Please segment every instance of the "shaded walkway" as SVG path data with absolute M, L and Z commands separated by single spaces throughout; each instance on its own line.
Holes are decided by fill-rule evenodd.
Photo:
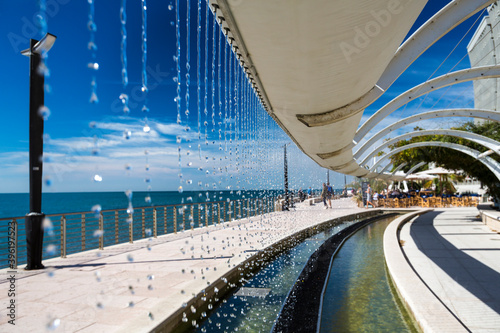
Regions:
M 453 315 L 463 326 L 463 331 L 480 332 L 498 332 L 500 324 L 500 235 L 486 227 L 478 217 L 479 213 L 476 208 L 454 208 L 450 209 L 437 209 L 433 212 L 427 213 L 404 225 L 400 232 L 400 239 L 403 244 L 403 251 L 414 270 L 438 299 Z

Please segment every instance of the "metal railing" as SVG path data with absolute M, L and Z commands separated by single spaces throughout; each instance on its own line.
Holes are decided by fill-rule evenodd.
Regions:
M 108 246 L 127 242 L 132 243 L 137 239 L 154 238 L 160 235 L 206 227 L 223 222 L 235 220 L 273 212 L 276 198 L 272 197 L 245 199 L 200 203 L 176 204 L 159 206 L 141 207 L 135 208 L 132 213 L 126 209 L 103 210 L 97 213 L 93 212 L 83 212 L 59 214 L 49 214 L 45 216 L 50 223 L 44 222 L 44 247 L 43 260 L 59 256 L 63 258 L 70 254 L 93 249 L 103 249 Z M 0 235 L 5 235 L 0 242 L 0 268 L 9 267 L 14 270 L 18 265 L 26 263 L 26 242 L 24 222 L 25 216 L 21 217 L 0 218 Z

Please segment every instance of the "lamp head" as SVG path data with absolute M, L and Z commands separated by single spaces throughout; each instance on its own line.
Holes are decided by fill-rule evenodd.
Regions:
M 56 38 L 58 38 L 54 35 L 49 33 L 46 33 L 42 38 L 42 39 L 35 44 L 33 48 L 31 48 L 21 51 L 21 54 L 26 56 L 30 56 L 32 53 L 43 54 L 49 51 L 55 42 Z

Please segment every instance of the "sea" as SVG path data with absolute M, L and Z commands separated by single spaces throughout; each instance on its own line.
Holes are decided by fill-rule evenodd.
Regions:
M 132 206 L 135 208 L 181 204 L 211 202 L 254 198 L 275 197 L 283 194 L 284 190 L 265 190 L 215 191 L 184 191 L 182 194 L 177 191 L 170 191 L 132 192 Z M 42 212 L 46 214 L 58 214 L 84 212 L 90 212 L 94 206 L 99 205 L 102 210 L 126 209 L 129 204 L 129 198 L 125 192 L 76 192 L 72 193 L 42 193 Z M 0 219 L 4 218 L 23 217 L 29 213 L 29 193 L 0 193 Z M 334 193 L 341 193 L 342 189 L 334 189 Z M 312 191 L 319 195 L 320 191 L 317 189 Z M 148 197 L 151 199 L 150 203 Z
M 230 200 L 278 196 L 284 191 L 268 190 L 258 190 L 250 191 L 246 191 L 184 191 L 182 194 L 176 191 L 136 192 L 132 192 L 132 204 L 134 208 L 180 204 L 223 201 Z M 99 205 L 102 210 L 125 209 L 129 206 L 129 198 L 125 192 L 77 192 L 73 193 L 42 193 L 42 212 L 46 214 L 57 214 L 83 212 L 90 212 L 94 206 Z M 0 193 L 0 218 L 23 217 L 29 213 L 29 193 Z

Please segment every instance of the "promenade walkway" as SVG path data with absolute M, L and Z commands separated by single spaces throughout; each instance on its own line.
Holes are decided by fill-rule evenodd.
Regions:
M 274 213 L 219 225 L 106 248 L 101 251 L 96 250 L 44 261 L 48 269 L 41 271 L 1 270 L 0 293 L 1 314 L 0 321 L 0 332 L 148 332 L 176 311 L 213 281 L 218 279 L 254 253 L 297 231 L 340 216 L 367 211 L 359 208 L 349 199 L 334 200 L 334 210 L 324 210 L 321 203 L 314 206 L 299 205 L 295 211 Z M 478 217 L 479 213 L 476 208 L 447 208 L 431 211 L 402 225 L 396 247 L 409 270 L 405 272 L 401 263 L 396 266 L 404 279 L 394 280 L 408 304 L 414 307 L 413 312 L 428 332 L 497 332 L 500 325 L 500 235 L 483 224 Z M 10 323 L 8 307 L 14 299 L 15 326 Z M 387 258 L 389 268 L 394 258 Z M 15 296 L 8 296 L 12 289 Z M 195 310 L 188 307 L 185 311 Z
M 356 207 L 351 199 L 333 200 L 334 209 L 324 210 L 322 203 L 314 206 L 299 205 L 295 211 L 273 213 L 209 227 L 162 236 L 157 238 L 109 247 L 101 251 L 95 250 L 44 261 L 47 269 L 40 271 L 23 271 L 21 266 L 15 273 L 3 268 L 0 272 L 0 301 L 1 307 L 0 332 L 44 332 L 53 330 L 57 332 L 148 332 L 180 308 L 194 296 L 254 253 L 304 228 L 341 216 L 367 211 Z M 9 323 L 8 306 L 13 299 L 15 307 L 15 326 Z M 15 296 L 9 296 L 9 289 L 13 289 Z M 12 276 L 16 279 L 12 283 L 7 279 Z
M 399 290 L 420 324 L 428 332 L 500 332 L 500 236 L 497 230 L 493 231 L 482 223 L 477 208 L 441 208 L 427 213 L 403 225 L 400 231 L 398 241 L 406 260 L 410 263 L 408 271 L 393 255 L 387 256 L 388 266 Z M 395 232 L 395 226 L 390 232 Z M 392 255 L 398 252 L 391 251 Z

